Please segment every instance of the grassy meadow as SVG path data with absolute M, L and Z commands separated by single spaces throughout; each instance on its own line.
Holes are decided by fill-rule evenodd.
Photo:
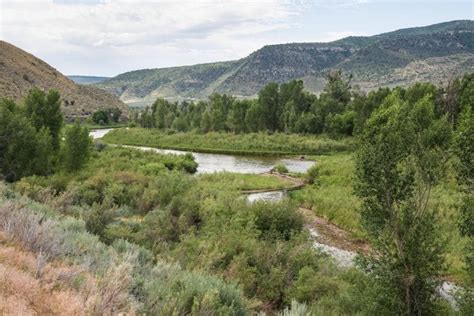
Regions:
M 245 155 L 313 155 L 345 151 L 350 150 L 353 146 L 353 142 L 351 138 L 345 138 L 338 140 L 332 139 L 325 136 L 301 135 L 278 133 L 271 134 L 259 133 L 237 134 L 221 132 L 211 132 L 204 134 L 192 132 L 181 133 L 177 132 L 169 133 L 155 129 L 131 128 L 129 129 L 117 129 L 110 132 L 102 139 L 106 142 L 116 144 L 145 146 L 159 148 L 214 153 Z

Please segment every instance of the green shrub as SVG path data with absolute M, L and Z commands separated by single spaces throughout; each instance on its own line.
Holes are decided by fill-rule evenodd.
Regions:
M 288 240 L 292 235 L 301 231 L 303 227 L 303 217 L 296 211 L 296 207 L 287 203 L 281 203 L 270 206 L 264 203 L 255 203 L 251 206 L 254 216 L 255 214 L 255 224 L 257 229 L 261 231 L 264 237 L 270 236 L 270 238 L 282 238 Z
M 276 172 L 281 174 L 285 174 L 289 172 L 288 168 L 284 165 L 282 164 L 278 164 L 271 169 L 275 171 L 276 171 Z
M 147 305 L 151 307 L 148 311 L 150 314 L 163 315 L 247 315 L 247 302 L 242 298 L 242 294 L 235 285 L 226 283 L 217 278 L 198 274 L 175 270 L 171 273 L 175 274 L 174 278 L 161 275 L 162 271 L 154 273 L 160 274 L 161 281 L 156 282 L 157 278 L 146 284 L 149 300 Z M 168 281 L 168 284 L 162 281 Z
M 306 173 L 305 177 L 308 184 L 314 184 L 314 183 L 316 179 L 319 175 L 320 171 L 319 165 L 315 164 L 309 168 Z

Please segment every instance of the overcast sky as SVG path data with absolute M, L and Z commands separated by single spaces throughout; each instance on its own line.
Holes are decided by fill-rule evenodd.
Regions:
M 111 76 L 131 70 L 193 64 L 242 58 L 266 44 L 301 42 L 329 41 L 352 35 L 371 35 L 406 27 L 419 26 L 459 19 L 474 19 L 473 0 L 401 0 L 235 0 L 135 0 L 0 0 L 0 38 L 21 48 L 44 60 L 65 74 L 102 75 Z

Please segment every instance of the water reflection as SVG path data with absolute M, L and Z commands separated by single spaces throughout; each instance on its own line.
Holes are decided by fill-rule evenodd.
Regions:
M 248 194 L 246 198 L 249 203 L 253 203 L 258 201 L 271 202 L 278 202 L 282 200 L 288 196 L 287 192 L 283 191 L 274 191 L 270 192 L 266 192 L 254 193 Z
M 89 135 L 93 137 L 93 139 L 96 139 L 101 138 L 106 134 L 112 130 L 113 129 L 94 129 L 96 130 L 91 130 L 89 133 Z

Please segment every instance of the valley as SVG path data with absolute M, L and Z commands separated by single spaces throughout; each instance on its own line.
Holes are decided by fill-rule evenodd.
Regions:
M 265 45 L 242 59 L 175 67 L 136 70 L 114 76 L 65 75 L 42 60 L 4 40 L 0 41 L 0 315 L 277 315 L 281 316 L 338 315 L 473 315 L 474 302 L 474 21 L 455 20 L 421 27 L 406 28 L 370 36 L 351 36 L 325 42 L 301 42 Z M 59 30 L 54 37 L 67 51 L 64 58 L 79 54 L 107 74 L 140 62 L 140 58 L 165 58 L 155 54 L 163 48 L 147 44 L 148 36 L 177 52 L 179 42 L 190 56 L 212 42 L 197 35 L 202 29 L 215 28 L 205 23 L 176 31 L 180 15 L 164 31 L 177 37 L 173 45 L 163 39 L 158 24 L 142 28 L 141 17 L 161 23 L 153 14 L 159 3 L 130 5 L 125 13 L 117 3 L 104 25 L 93 23 L 84 29 Z M 113 4 L 106 2 L 48 4 L 52 10 L 59 5 L 69 17 L 79 10 L 85 20 Z M 237 12 L 227 13 L 225 25 L 242 25 Z M 188 19 L 199 22 L 201 12 L 196 7 Z M 133 61 L 119 59 L 133 51 L 138 55 Z M 76 64 L 65 73 L 78 73 Z M 144 8 L 140 15 L 134 14 L 136 7 Z M 114 10 L 122 13 L 116 22 Z M 105 57 L 94 60 L 101 51 Z

